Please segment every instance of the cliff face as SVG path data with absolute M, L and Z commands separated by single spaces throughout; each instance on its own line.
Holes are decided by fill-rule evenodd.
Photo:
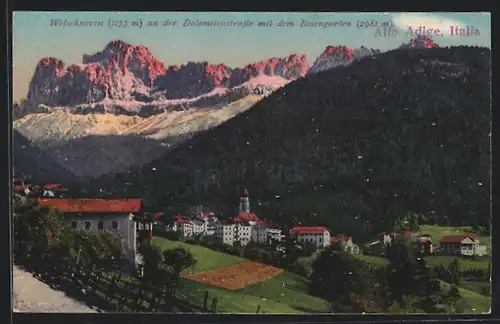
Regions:
M 289 81 L 305 75 L 308 65 L 306 56 L 294 54 L 283 58 L 272 58 L 260 62 L 249 64 L 243 68 L 231 68 L 221 64 L 211 64 L 207 62 L 189 62 L 179 67 L 175 66 L 165 67 L 146 47 L 131 45 L 119 40 L 109 42 L 102 51 L 92 55 L 83 55 L 82 64 L 68 66 L 58 58 L 50 57 L 41 59 L 36 68 L 30 84 L 27 100 L 31 106 L 31 112 L 40 112 L 39 105 L 50 107 L 68 107 L 85 104 L 89 105 L 109 101 L 150 102 L 159 100 L 192 99 L 215 91 L 219 93 L 229 89 L 241 86 L 253 78 L 261 76 L 277 76 Z M 28 109 L 23 106 L 23 112 Z
M 278 90 L 251 108 L 216 128 L 209 130 L 140 169 L 112 177 L 105 177 L 84 186 L 90 193 L 100 195 L 98 188 L 111 195 L 123 193 L 123 184 L 128 183 L 126 194 L 144 196 L 148 204 L 156 208 L 197 203 L 234 205 L 234 190 L 238 187 L 249 188 L 256 211 L 285 222 L 313 222 L 351 231 L 361 230 L 367 221 L 377 227 L 387 228 L 396 216 L 410 211 L 446 215 L 455 222 L 489 224 L 489 97 L 490 49 L 455 47 L 444 49 L 393 51 L 354 62 L 344 68 L 307 76 Z
M 347 65 L 351 63 L 355 60 L 361 59 L 362 57 L 375 55 L 380 54 L 380 50 L 374 49 L 370 49 L 363 46 L 359 48 L 355 49 L 349 48 L 345 46 L 334 46 L 328 45 L 325 49 L 321 54 L 316 60 L 308 71 L 309 74 L 316 73 L 334 68 L 339 66 L 343 66 Z

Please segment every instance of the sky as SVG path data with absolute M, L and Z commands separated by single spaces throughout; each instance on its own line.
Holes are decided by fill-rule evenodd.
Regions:
M 269 58 L 287 56 L 293 53 L 305 54 L 311 64 L 328 45 L 343 45 L 354 48 L 362 46 L 387 50 L 396 48 L 411 37 L 409 31 L 415 32 L 420 27 L 440 29 L 439 34 L 430 36 L 441 46 L 462 45 L 473 45 L 491 47 L 491 19 L 489 13 L 291 13 L 201 12 L 41 12 L 18 11 L 13 13 L 13 101 L 18 100 L 25 97 L 36 66 L 41 58 L 49 56 L 59 58 L 69 65 L 82 63 L 82 54 L 92 54 L 100 51 L 112 40 L 121 40 L 134 45 L 143 45 L 150 49 L 154 56 L 166 65 L 181 65 L 189 61 L 207 61 L 214 64 L 223 63 L 231 67 L 239 67 Z M 188 21 L 252 21 L 253 26 L 183 26 Z M 450 26 L 473 27 L 480 35 L 460 36 L 450 34 Z M 379 25 L 390 21 L 398 32 L 385 35 Z M 303 20 L 309 23 L 329 22 L 330 26 L 321 25 L 306 27 L 300 27 Z M 90 26 L 70 26 L 77 20 L 81 22 L 90 21 Z M 256 23 L 272 21 L 272 27 L 259 27 Z M 280 21 L 293 22 L 294 26 L 279 26 Z M 50 25 L 58 20 L 67 20 L 66 25 Z M 359 25 L 358 21 L 368 21 L 369 25 L 365 27 Z M 148 22 L 159 21 L 159 26 L 148 26 Z M 109 21 L 122 21 L 121 28 Z M 178 23 L 164 26 L 166 20 Z

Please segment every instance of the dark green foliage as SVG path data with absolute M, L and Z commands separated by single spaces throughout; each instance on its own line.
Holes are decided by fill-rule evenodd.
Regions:
M 199 203 L 215 205 L 230 215 L 235 202 L 235 188 L 243 186 L 249 189 L 252 201 L 267 202 L 260 207 L 256 203 L 252 205 L 257 213 L 262 213 L 286 226 L 299 223 L 323 224 L 356 237 L 369 230 L 383 231 L 392 226 L 395 219 L 410 212 L 427 215 L 434 210 L 438 223 L 473 224 L 489 227 L 490 113 L 490 50 L 485 48 L 454 47 L 437 49 L 393 51 L 343 67 L 299 79 L 277 91 L 248 110 L 225 123 L 196 137 L 154 162 L 133 172 L 104 177 L 83 187 L 98 195 L 100 187 L 123 195 L 124 182 L 132 183 L 127 194 L 146 196 L 146 203 L 152 206 L 177 206 Z M 442 61 L 455 66 L 439 66 Z
M 450 278 L 449 284 L 450 283 L 459 286 L 460 284 L 461 276 L 460 265 L 457 259 L 455 258 L 448 266 L 448 271 Z
M 312 264 L 312 273 L 310 277 L 311 282 L 310 289 L 311 293 L 332 302 L 337 301 L 345 301 L 349 299 L 352 294 L 360 296 L 366 295 L 367 293 L 371 292 L 373 275 L 366 263 L 346 253 L 338 251 L 331 247 L 327 247 L 321 252 Z
M 414 303 L 414 306 L 428 313 L 439 312 L 437 306 L 442 298 L 442 294 L 439 281 L 436 276 L 427 266 L 423 258 L 415 256 L 414 250 L 409 242 L 402 241 L 398 242 L 396 241 L 387 248 L 387 257 L 390 263 L 384 271 L 386 277 L 385 282 L 387 286 L 387 300 L 390 304 L 395 302 L 402 305 L 405 297 L 415 297 L 418 302 Z
M 190 253 L 182 249 L 171 249 L 163 252 L 148 244 L 141 244 L 140 249 L 144 259 L 143 276 L 132 280 L 122 281 L 124 258 L 121 245 L 115 234 L 111 232 L 92 232 L 70 228 L 60 213 L 52 208 L 41 207 L 36 203 L 15 196 L 13 200 L 14 224 L 13 228 L 14 238 L 13 251 L 16 264 L 23 266 L 48 283 L 70 291 L 85 291 L 83 298 L 94 298 L 98 295 L 85 295 L 94 290 L 104 295 L 104 306 L 113 311 L 120 310 L 125 306 L 143 310 L 142 301 L 147 300 L 149 305 L 148 311 L 156 311 L 161 306 L 164 311 L 172 310 L 175 304 L 175 290 L 180 277 L 180 272 L 197 262 Z M 115 293 L 119 295 L 118 304 L 109 304 Z M 134 306 L 128 304 L 131 300 L 136 302 Z

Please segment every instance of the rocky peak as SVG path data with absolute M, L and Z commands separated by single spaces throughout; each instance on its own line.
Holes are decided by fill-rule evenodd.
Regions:
M 354 56 L 354 50 L 345 46 L 334 46 L 328 45 L 325 49 L 320 56 L 320 58 L 331 57 L 338 57 L 338 58 L 343 60 L 352 61 L 352 60 Z
M 273 57 L 269 59 L 246 65 L 243 69 L 234 69 L 232 75 L 230 84 L 233 86 L 238 86 L 251 79 L 258 76 L 276 76 L 291 80 L 304 76 L 308 69 L 308 62 L 305 55 L 293 54 L 286 57 Z
M 154 57 L 147 47 L 140 45 L 131 45 L 120 40 L 115 40 L 108 43 L 102 51 L 92 55 L 83 55 L 83 64 L 98 63 L 110 71 L 118 72 L 119 70 L 123 75 L 130 71 L 146 85 L 151 85 L 155 78 L 165 74 L 165 65 Z
M 337 67 L 337 66 L 350 64 L 354 58 L 354 50 L 345 46 L 336 46 L 329 45 L 325 49 L 321 54 L 316 60 L 310 68 L 308 72 L 310 74 L 315 73 Z
M 401 48 L 439 48 L 439 45 L 433 41 L 430 37 L 423 35 L 418 35 L 412 37 L 407 44 L 404 44 L 399 47 Z

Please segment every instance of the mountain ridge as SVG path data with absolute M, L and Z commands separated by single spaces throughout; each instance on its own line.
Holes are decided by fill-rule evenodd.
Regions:
M 260 101 L 249 110 L 185 143 L 161 158 L 132 171 L 111 177 L 103 177 L 86 185 L 88 191 L 99 195 L 93 187 L 113 195 L 142 194 L 151 208 L 197 203 L 231 205 L 236 187 L 246 187 L 253 194 L 254 208 L 268 217 L 287 222 L 314 222 L 338 227 L 350 232 L 364 228 L 363 222 L 368 221 L 375 227 L 388 227 L 387 222 L 394 217 L 394 209 L 403 212 L 446 212 L 457 223 L 464 222 L 486 224 L 489 218 L 488 170 L 489 160 L 489 48 L 454 47 L 404 51 L 396 50 L 360 60 L 350 65 L 307 76 L 287 85 Z M 336 211 L 334 218 L 327 210 Z

